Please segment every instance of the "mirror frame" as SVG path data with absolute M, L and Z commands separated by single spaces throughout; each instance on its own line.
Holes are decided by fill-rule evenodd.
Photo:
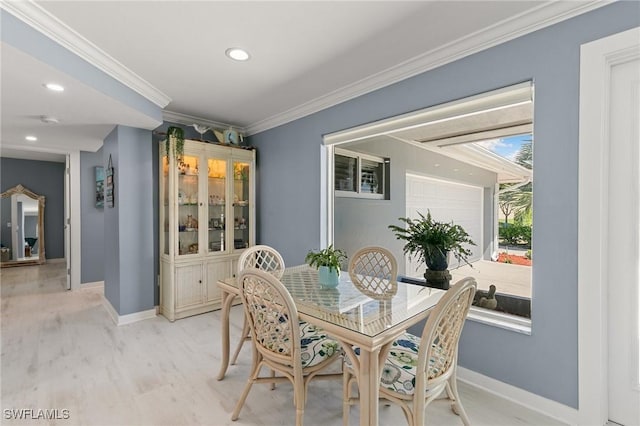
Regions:
M 0 262 L 0 267 L 7 267 L 31 265 L 37 265 L 45 263 L 44 225 L 44 218 L 45 196 L 34 193 L 20 184 L 1 193 L 1 199 L 21 194 L 38 201 L 38 258 L 34 259 L 15 261 Z

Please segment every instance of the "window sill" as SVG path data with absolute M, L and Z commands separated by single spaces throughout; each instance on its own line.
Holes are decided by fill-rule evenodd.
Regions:
M 385 194 L 356 192 L 354 191 L 347 191 L 335 190 L 334 193 L 336 197 L 349 198 L 373 199 L 381 200 L 385 200 Z
M 477 322 L 527 335 L 531 335 L 531 320 L 529 319 L 516 316 L 488 310 L 472 306 L 468 315 L 468 319 Z

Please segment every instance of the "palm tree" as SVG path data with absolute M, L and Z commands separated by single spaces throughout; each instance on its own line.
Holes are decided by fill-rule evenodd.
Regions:
M 500 208 L 505 217 L 505 222 L 508 222 L 508 217 L 513 213 L 516 221 L 523 222 L 530 222 L 532 214 L 532 183 L 530 182 L 525 185 L 520 186 L 510 191 L 506 185 L 500 188 L 502 192 L 500 196 L 499 203 Z M 521 146 L 515 157 L 514 162 L 528 169 L 533 169 L 532 144 L 532 140 L 526 140 Z

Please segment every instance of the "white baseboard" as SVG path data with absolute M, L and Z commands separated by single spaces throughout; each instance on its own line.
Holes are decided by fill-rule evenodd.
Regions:
M 457 376 L 459 380 L 473 386 L 523 406 L 570 425 L 578 425 L 578 410 L 557 402 L 505 383 L 462 367 L 458 367 L 457 372 Z
M 144 311 L 137 312 L 130 314 L 123 315 L 119 315 L 115 309 L 107 298 L 103 296 L 103 304 L 105 308 L 109 314 L 116 325 L 119 326 L 129 324 L 140 321 L 156 317 L 156 308 L 151 309 Z
M 81 283 L 80 288 L 81 289 L 87 289 L 100 287 L 104 287 L 104 281 L 95 281 L 97 282 Z

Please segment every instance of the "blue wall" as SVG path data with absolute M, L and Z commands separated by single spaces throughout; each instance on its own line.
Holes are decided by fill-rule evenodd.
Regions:
M 110 155 L 114 169 L 114 193 L 115 207 L 109 207 L 105 200 L 104 216 L 105 232 L 105 296 L 120 315 L 125 315 L 154 308 L 154 290 L 156 283 L 154 272 L 154 258 L 158 250 L 154 242 L 154 232 L 153 219 L 155 208 L 152 191 L 156 177 L 153 173 L 153 156 L 151 131 L 121 126 L 117 126 L 106 138 L 103 147 L 104 164 L 106 168 Z
M 320 244 L 320 157 L 322 135 L 532 79 L 535 84 L 534 136 L 535 140 L 535 200 L 533 245 L 536 251 L 536 260 L 533 270 L 533 322 L 531 335 L 523 335 L 468 320 L 460 345 L 460 365 L 480 373 L 572 407 L 578 406 L 577 291 L 577 249 L 579 58 L 581 44 L 640 25 L 638 2 L 617 2 L 591 12 L 508 42 L 287 124 L 253 136 L 250 143 L 258 147 L 258 242 L 276 247 L 283 255 L 287 264 L 303 263 L 305 253 Z
M 45 255 L 47 259 L 64 258 L 64 173 L 65 163 L 16 159 L 2 157 L 0 161 L 0 184 L 1 192 L 20 184 L 37 194 L 45 196 L 45 212 L 44 221 L 45 243 Z
M 95 207 L 95 170 L 96 166 L 106 167 L 103 160 L 103 148 L 95 152 L 80 152 L 80 173 L 81 183 L 80 187 L 81 197 L 80 203 L 81 207 L 81 283 L 90 283 L 104 280 L 104 238 L 105 234 L 104 217 L 104 208 Z

